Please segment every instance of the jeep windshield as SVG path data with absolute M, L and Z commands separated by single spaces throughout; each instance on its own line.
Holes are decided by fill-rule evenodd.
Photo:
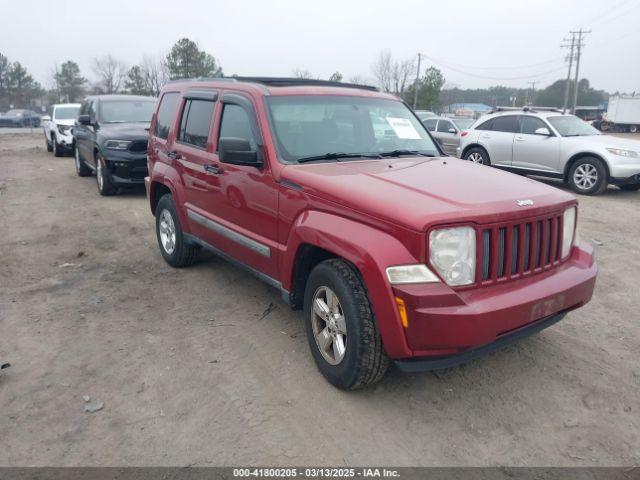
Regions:
M 566 115 L 561 116 L 552 116 L 547 118 L 551 125 L 559 132 L 562 137 L 585 136 L 602 135 L 599 131 L 586 122 L 574 116 Z
M 440 152 L 421 123 L 405 105 L 398 101 L 366 97 L 302 95 L 298 96 L 268 96 L 267 101 L 272 127 L 280 157 L 286 162 L 327 161 L 341 161 L 357 159 L 370 159 L 408 155 L 439 156 Z
M 155 110 L 156 102 L 153 100 L 143 101 L 145 100 L 119 100 L 117 101 L 104 101 L 101 105 L 101 120 L 105 123 L 136 123 L 140 122 L 149 123 Z

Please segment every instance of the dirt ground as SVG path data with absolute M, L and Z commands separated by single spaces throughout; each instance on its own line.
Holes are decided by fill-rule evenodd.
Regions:
M 164 263 L 156 244 L 153 223 L 143 189 L 100 199 L 94 178 L 77 178 L 71 157 L 55 158 L 45 151 L 42 134 L 0 134 L 0 361 L 13 364 L 0 375 L 0 465 L 291 465 L 422 465 L 607 466 L 640 464 L 640 247 L 640 194 L 611 189 L 599 198 L 580 197 L 580 230 L 582 239 L 594 243 L 600 272 L 593 301 L 543 333 L 465 366 L 434 373 L 407 375 L 392 369 L 382 383 L 368 390 L 346 393 L 333 388 L 317 372 L 306 343 L 300 313 L 289 311 L 275 290 L 211 255 L 190 269 L 174 270 Z M 84 396 L 105 404 L 101 411 L 86 414 Z

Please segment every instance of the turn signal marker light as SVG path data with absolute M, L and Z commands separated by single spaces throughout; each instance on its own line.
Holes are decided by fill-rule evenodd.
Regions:
M 402 325 L 404 328 L 408 328 L 409 323 L 406 308 L 405 303 L 403 299 L 398 297 L 395 297 L 395 299 L 397 306 L 399 314 L 400 314 Z

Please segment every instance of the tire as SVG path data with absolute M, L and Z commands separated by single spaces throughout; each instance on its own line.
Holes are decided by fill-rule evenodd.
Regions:
M 624 185 L 619 185 L 619 187 L 621 190 L 628 191 L 636 191 L 640 190 L 640 184 L 628 184 Z
M 486 165 L 491 165 L 490 160 L 488 154 L 484 148 L 479 147 L 475 147 L 470 149 L 465 153 L 464 158 L 466 160 L 473 161 L 471 162 Z
M 63 149 L 62 148 L 57 141 L 57 139 L 55 135 L 53 135 L 52 138 L 54 156 L 57 157 L 62 157 L 64 153 Z
M 576 193 L 586 195 L 597 195 L 602 193 L 606 190 L 608 182 L 607 175 L 607 171 L 602 161 L 594 157 L 583 157 L 575 162 L 570 168 L 568 180 L 569 185 Z
M 631 125 L 629 128 L 629 132 L 632 133 L 637 133 L 639 131 L 639 127 L 636 125 Z
M 85 163 L 82 159 L 79 152 L 78 148 L 75 148 L 74 156 L 75 160 L 75 166 L 77 175 L 81 177 L 86 177 L 91 174 L 91 170 Z
M 340 259 L 329 259 L 317 265 L 312 271 L 305 287 L 304 306 L 304 316 L 308 342 L 317 367 L 325 378 L 336 387 L 345 390 L 353 390 L 370 385 L 382 379 L 389 365 L 389 359 L 385 353 L 364 283 L 354 267 Z M 313 307 L 319 299 L 324 303 L 325 309 Z M 329 295 L 334 295 L 337 300 L 331 303 Z M 333 315 L 329 313 L 333 303 Z M 321 341 L 326 348 L 321 348 Z
M 155 211 L 156 225 L 156 235 L 161 254 L 166 262 L 173 267 L 180 268 L 189 266 L 196 262 L 201 247 L 187 242 L 185 240 L 177 211 L 171 195 L 167 193 L 163 195 L 158 203 Z M 172 239 L 172 242 L 168 242 L 167 239 Z
M 103 158 L 100 154 L 96 154 L 96 180 L 99 192 L 101 196 L 110 196 L 116 194 L 116 189 L 113 183 Z
M 46 148 L 47 152 L 51 152 L 53 151 L 53 147 L 51 143 L 47 138 L 45 134 L 45 138 Z

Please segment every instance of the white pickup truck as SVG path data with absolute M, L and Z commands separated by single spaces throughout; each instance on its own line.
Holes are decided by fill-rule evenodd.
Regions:
M 80 104 L 72 103 L 66 104 L 56 104 L 51 106 L 51 116 L 47 115 L 42 117 L 46 145 L 48 153 L 53 151 L 56 157 L 61 157 L 66 151 L 71 152 L 73 149 L 73 138 L 71 129 L 75 123 L 80 108 Z

